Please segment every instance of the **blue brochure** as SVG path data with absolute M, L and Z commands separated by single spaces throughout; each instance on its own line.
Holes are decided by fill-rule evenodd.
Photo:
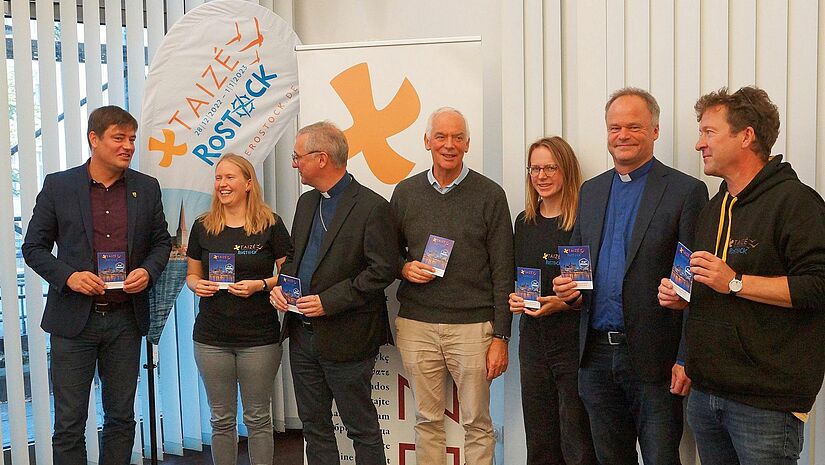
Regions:
M 302 296 L 300 279 L 288 275 L 280 274 L 279 277 L 279 284 L 281 287 L 282 292 L 287 301 L 289 310 L 300 314 L 301 312 L 297 308 L 297 300 Z
M 674 289 L 679 296 L 690 303 L 693 276 L 690 269 L 690 261 L 691 251 L 679 241 L 676 251 L 671 273 L 670 280 L 674 286 Z
M 430 235 L 423 254 L 422 262 L 435 268 L 434 274 L 443 278 L 449 259 L 455 241 L 434 235 Z
M 210 281 L 214 282 L 219 284 L 219 289 L 227 289 L 231 283 L 235 282 L 235 253 L 211 253 L 209 257 L 209 271 L 208 276 Z
M 577 284 L 576 288 L 586 290 L 593 289 L 593 285 L 590 252 L 589 246 L 584 245 L 580 246 L 558 246 L 560 260 L 561 276 L 569 277 Z
M 539 309 L 541 306 L 538 300 L 541 294 L 541 269 L 522 267 L 517 267 L 517 277 L 515 294 L 524 299 L 526 308 Z
M 99 252 L 97 255 L 98 275 L 104 281 L 106 289 L 122 289 L 127 275 L 126 260 L 126 252 Z

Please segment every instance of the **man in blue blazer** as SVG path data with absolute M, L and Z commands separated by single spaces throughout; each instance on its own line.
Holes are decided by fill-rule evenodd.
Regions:
M 669 276 L 678 241 L 691 248 L 697 216 L 709 197 L 703 182 L 666 166 L 654 158 L 653 149 L 659 133 L 659 108 L 654 96 L 641 89 L 625 88 L 613 93 L 605 107 L 609 150 L 614 161 L 614 168 L 584 183 L 581 189 L 577 220 L 571 239 L 574 245 L 590 246 L 593 275 L 593 291 L 580 292 L 569 278 L 554 279 L 554 293 L 574 307 L 581 306 L 579 391 L 590 417 L 597 458 L 602 465 L 637 465 L 636 444 L 638 438 L 645 465 L 675 465 L 680 463 L 678 450 L 682 432 L 682 396 L 687 394 L 690 386 L 679 351 L 682 332 L 682 314 L 660 307 L 657 296 L 660 279 Z
M 388 201 L 368 188 L 358 183 L 346 169 L 349 151 L 345 135 L 330 122 L 318 122 L 302 128 L 297 135 L 292 159 L 303 183 L 314 188 L 299 197 L 292 226 L 293 250 L 288 255 L 280 273 L 299 278 L 303 297 L 297 300 L 297 312 L 287 311 L 283 322 L 282 339 L 290 338 L 289 353 L 299 417 L 303 424 L 308 465 L 338 464 L 340 457 L 334 432 L 331 410 L 333 398 L 355 452 L 356 463 L 366 465 L 386 464 L 385 450 L 375 407 L 372 401 L 372 373 L 380 346 L 391 342 L 385 288 L 394 281 L 399 257 L 397 236 Z M 272 304 L 283 311 L 287 310 L 287 302 L 279 285 L 271 293 Z
M 160 189 L 157 179 L 128 169 L 133 154 L 137 122 L 127 111 L 115 106 L 97 108 L 89 116 L 87 137 L 92 157 L 83 165 L 46 176 L 27 229 L 22 251 L 27 264 L 50 284 L 41 327 L 51 334 L 51 369 L 55 414 L 53 453 L 54 465 L 86 463 L 85 429 L 91 385 L 97 368 L 101 384 L 104 418 L 99 463 L 103 465 L 129 464 L 135 433 L 134 400 L 139 370 L 141 337 L 147 333 L 149 322 L 149 290 L 166 266 L 172 244 L 163 212 Z M 99 256 L 115 252 L 126 254 L 123 269 L 126 275 L 120 286 L 104 282 L 99 275 Z M 56 243 L 57 256 L 51 251 Z

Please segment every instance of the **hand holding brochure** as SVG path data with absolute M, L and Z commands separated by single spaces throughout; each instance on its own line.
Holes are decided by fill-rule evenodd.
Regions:
M 538 300 L 541 294 L 541 270 L 533 268 L 517 267 L 516 295 L 523 298 L 526 308 L 539 309 L 541 306 Z
M 288 304 L 288 310 L 294 312 L 301 314 L 301 313 L 297 308 L 297 300 L 302 296 L 300 279 L 288 275 L 280 274 L 279 277 L 279 282 L 282 292 L 286 299 Z
M 430 235 L 423 254 L 422 262 L 435 268 L 434 274 L 439 277 L 443 277 L 449 260 L 450 255 L 455 241 L 434 235 Z
M 577 284 L 576 288 L 582 290 L 588 290 L 593 289 L 593 283 L 589 245 L 583 245 L 581 246 L 559 246 L 560 266 L 562 276 L 571 278 Z
M 209 257 L 209 270 L 208 274 L 209 280 L 219 284 L 219 289 L 228 289 L 229 285 L 235 282 L 235 253 L 211 253 Z
M 105 289 L 122 289 L 127 275 L 126 262 L 126 252 L 97 252 L 98 274 L 105 284 Z
M 692 281 L 693 277 L 690 268 L 690 258 L 692 251 L 679 242 L 677 247 L 671 272 L 670 281 L 674 286 L 673 288 L 679 296 L 689 303 L 690 301 L 692 286 Z

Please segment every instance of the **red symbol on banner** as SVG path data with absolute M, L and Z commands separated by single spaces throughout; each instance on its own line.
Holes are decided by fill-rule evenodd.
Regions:
M 405 390 L 411 387 L 409 380 L 399 374 L 398 377 L 398 420 L 406 420 Z M 445 409 L 445 415 L 457 423 L 459 423 L 460 414 L 458 390 L 456 384 L 452 382 L 452 411 L 446 408 Z
M 410 388 L 410 383 L 406 378 L 399 374 L 398 377 L 398 420 L 405 420 L 406 416 L 405 401 L 405 388 Z
M 398 443 L 399 451 L 399 465 L 406 465 L 406 452 L 415 450 L 415 444 L 405 443 Z M 453 465 L 461 465 L 460 460 L 460 449 L 456 447 L 446 447 L 446 455 L 453 455 Z
M 451 411 L 445 408 L 445 415 L 457 423 L 459 423 L 459 399 L 457 387 L 454 382 L 452 388 L 453 404 L 452 406 L 453 410 Z
M 164 153 L 159 164 L 162 167 L 169 167 L 172 162 L 173 156 L 177 156 L 185 154 L 187 151 L 187 145 L 185 144 L 175 145 L 175 133 L 168 129 L 162 129 L 164 140 L 163 142 L 153 137 L 149 137 L 148 149 L 152 151 L 160 151 Z
M 353 120 L 352 126 L 344 131 L 349 145 L 349 156 L 351 158 L 362 151 L 370 169 L 379 180 L 386 184 L 395 184 L 405 178 L 416 165 L 400 155 L 386 142 L 389 137 L 399 133 L 414 123 L 420 114 L 420 102 L 417 92 L 409 80 L 405 78 L 395 95 L 387 106 L 380 110 L 375 107 L 370 75 L 367 63 L 361 63 L 344 70 L 329 82 L 349 111 Z

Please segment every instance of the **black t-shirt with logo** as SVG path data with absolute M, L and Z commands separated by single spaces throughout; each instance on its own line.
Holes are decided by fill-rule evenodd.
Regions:
M 219 290 L 213 296 L 200 299 L 199 310 L 194 327 L 193 338 L 196 342 L 214 346 L 251 347 L 276 343 L 279 339 L 279 328 L 278 311 L 269 304 L 268 292 L 257 292 L 246 298 L 236 296 L 225 290 Z M 258 234 L 247 236 L 242 227 L 236 228 L 225 227 L 216 237 L 207 233 L 200 220 L 196 221 L 191 231 L 187 253 L 190 258 L 201 261 L 203 276 L 208 280 L 209 253 L 235 253 L 235 281 L 248 280 L 259 280 L 271 277 L 276 273 L 275 261 L 286 256 L 291 246 L 290 237 L 282 221 L 278 218 L 277 223 Z
M 524 212 L 521 212 L 515 221 L 514 248 L 515 263 L 517 267 L 524 267 L 537 268 L 541 270 L 541 296 L 554 295 L 552 287 L 552 280 L 560 274 L 558 247 L 564 245 L 576 245 L 569 243 L 572 231 L 565 231 L 559 227 L 558 217 L 546 218 L 537 213 L 536 223 L 526 223 Z M 542 325 L 548 331 L 560 336 L 564 335 L 566 339 L 577 340 L 579 312 L 571 311 L 565 311 L 539 318 L 535 318 L 523 315 L 521 319 L 521 325 L 528 324 Z

